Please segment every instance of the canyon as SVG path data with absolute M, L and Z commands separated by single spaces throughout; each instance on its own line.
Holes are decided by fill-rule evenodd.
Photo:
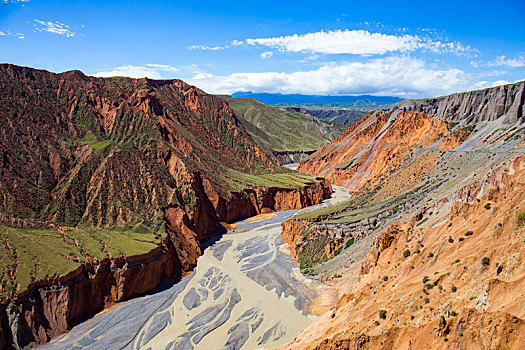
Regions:
M 319 203 L 330 196 L 331 188 L 327 181 L 279 167 L 278 162 L 255 143 L 223 99 L 207 94 L 179 80 L 160 80 L 120 78 L 93 78 L 76 71 L 58 74 L 2 63 L 0 71 L 2 129 L 0 134 L 1 166 L 0 181 L 2 232 L 1 272 L 0 343 L 2 348 L 20 348 L 44 343 L 108 307 L 178 281 L 193 270 L 202 251 L 203 243 L 215 235 L 225 233 L 229 223 L 262 213 L 301 208 Z
M 525 333 L 523 284 L 525 267 L 525 82 L 429 99 L 401 101 L 349 123 L 340 136 L 331 126 L 287 108 L 267 106 L 254 100 L 210 95 L 179 80 L 88 77 L 77 70 L 58 74 L 3 63 L 0 67 L 0 116 L 5 127 L 0 131 L 0 348 L 144 348 L 191 349 L 195 348 L 372 349 L 412 348 L 453 349 L 520 349 Z M 305 124 L 305 134 L 294 135 L 295 126 L 282 126 L 292 120 Z

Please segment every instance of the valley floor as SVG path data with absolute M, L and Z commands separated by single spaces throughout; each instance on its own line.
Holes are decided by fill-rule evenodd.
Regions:
M 157 349 L 201 349 L 224 348 L 232 349 L 264 347 L 269 348 L 285 344 L 293 340 L 297 333 L 313 322 L 315 316 L 309 314 L 309 305 L 317 296 L 313 281 L 304 277 L 295 264 L 281 236 L 281 223 L 295 214 L 316 208 L 333 205 L 349 198 L 348 192 L 343 187 L 335 186 L 332 198 L 316 206 L 306 209 L 264 214 L 238 223 L 235 228 L 211 244 L 199 259 L 195 271 L 170 288 L 161 292 L 122 303 L 76 327 L 70 332 L 45 345 L 43 349 L 58 349 L 80 347 L 87 349 L 113 348 L 132 349 L 148 348 Z

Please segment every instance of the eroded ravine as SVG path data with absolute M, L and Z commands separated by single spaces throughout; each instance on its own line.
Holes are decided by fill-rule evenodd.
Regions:
M 210 246 L 199 259 L 196 269 L 179 283 L 164 291 L 125 302 L 77 326 L 70 332 L 45 345 L 44 349 L 80 348 L 95 349 L 213 349 L 219 348 L 234 349 L 270 348 L 292 341 L 299 331 L 307 327 L 316 317 L 308 314 L 308 305 L 317 295 L 308 278 L 303 277 L 291 257 L 281 236 L 281 223 L 297 213 L 315 208 L 332 205 L 349 198 L 348 192 L 343 187 L 335 186 L 332 198 L 316 206 L 301 210 L 295 210 L 263 215 L 240 222 L 236 227 Z

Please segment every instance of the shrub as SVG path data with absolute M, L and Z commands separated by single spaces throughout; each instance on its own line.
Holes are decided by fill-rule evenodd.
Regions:
M 466 231 L 465 236 L 469 236 L 473 235 L 473 231 L 469 230 L 470 231 Z
M 452 311 L 451 314 L 452 316 L 456 316 L 459 314 L 455 311 Z
M 481 264 L 484 266 L 486 266 L 490 265 L 490 258 L 486 257 L 483 257 L 481 260 Z
M 431 301 L 430 300 L 428 297 L 424 299 L 425 304 L 427 304 Z
M 375 320 L 377 321 L 374 322 L 377 327 L 380 323 L 379 322 L 379 321 Z
M 403 256 L 406 258 L 410 256 L 410 254 L 411 254 L 409 249 L 407 249 L 403 252 Z
M 449 243 L 453 243 L 454 242 L 454 238 L 453 240 L 452 236 L 448 236 L 450 237 L 448 239 Z
M 379 318 L 382 319 L 386 319 L 386 317 L 387 311 L 385 310 L 379 310 Z
M 491 209 L 491 203 L 486 203 L 484 207 L 486 207 L 484 208 L 488 210 Z
M 459 239 L 459 243 L 460 242 L 464 241 L 465 238 L 464 237 L 460 237 Z
M 520 212 L 517 217 L 517 222 L 519 226 L 521 226 L 525 225 L 525 212 Z
M 428 255 L 429 259 L 430 258 L 434 257 L 434 255 L 431 251 Z
M 430 279 L 428 276 L 424 276 L 423 279 L 423 284 L 427 283 Z
M 383 276 L 383 281 L 388 281 L 388 276 Z
M 338 253 L 339 255 L 342 249 L 342 246 L 338 248 L 334 251 L 334 257 L 338 255 Z
M 451 286 L 451 290 L 453 293 L 457 292 L 457 287 L 454 285 Z
M 345 245 L 345 249 L 352 245 L 352 243 L 353 245 L 355 240 L 354 237 L 351 237 L 350 239 L 346 241 Z
M 425 284 L 425 288 L 428 289 L 432 289 L 434 286 L 434 284 L 429 282 Z
M 343 276 L 340 274 L 335 274 L 334 273 L 333 278 L 340 278 Z

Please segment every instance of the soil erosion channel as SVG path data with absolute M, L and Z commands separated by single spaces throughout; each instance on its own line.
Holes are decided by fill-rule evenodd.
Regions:
M 290 342 L 300 331 L 308 326 L 316 318 L 308 313 L 308 305 L 317 296 L 310 280 L 302 276 L 298 268 L 291 257 L 281 236 L 281 223 L 297 213 L 335 204 L 350 197 L 347 190 L 339 186 L 333 186 L 334 192 L 331 198 L 318 205 L 309 208 L 261 215 L 238 223 L 235 228 L 211 244 L 200 258 L 194 271 L 172 287 L 161 292 L 122 303 L 77 326 L 70 332 L 45 345 L 44 349 L 81 348 L 86 349 L 237 349 L 270 348 Z

